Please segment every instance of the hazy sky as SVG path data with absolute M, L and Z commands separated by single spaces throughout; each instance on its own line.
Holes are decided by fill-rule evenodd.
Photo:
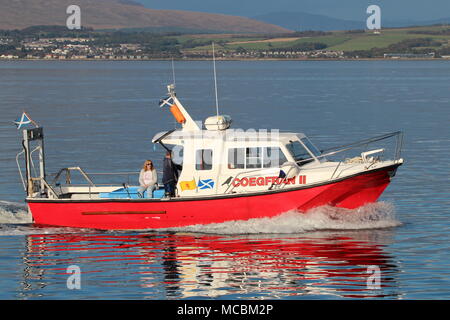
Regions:
M 450 0 L 337 0 L 135 0 L 152 9 L 172 9 L 209 12 L 239 15 L 251 17 L 256 15 L 279 11 L 302 11 L 310 13 L 322 14 L 342 19 L 357 20 L 366 19 L 365 11 L 368 6 L 372 4 L 376 4 L 380 6 L 382 10 L 382 16 L 389 20 L 431 20 L 450 16 Z

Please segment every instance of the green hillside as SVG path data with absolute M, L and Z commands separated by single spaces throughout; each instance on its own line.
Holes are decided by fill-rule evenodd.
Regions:
M 338 31 L 314 34 L 304 33 L 297 33 L 275 36 L 264 36 L 256 37 L 255 35 L 246 37 L 242 36 L 236 38 L 232 36 L 225 38 L 221 35 L 210 35 L 202 39 L 194 39 L 188 36 L 183 36 L 184 41 L 180 41 L 182 44 L 189 40 L 192 45 L 184 50 L 194 52 L 206 52 L 211 51 L 211 41 L 216 42 L 216 48 L 225 52 L 229 52 L 239 50 L 245 51 L 284 50 L 296 50 L 301 51 L 305 48 L 305 44 L 312 48 L 316 48 L 310 44 L 321 44 L 320 48 L 329 51 L 338 51 L 351 52 L 355 51 L 394 52 L 427 52 L 431 50 L 443 51 L 444 53 L 449 50 L 450 38 L 450 28 L 447 26 L 428 26 L 422 27 L 383 29 L 378 35 L 371 31 L 358 30 L 354 31 Z

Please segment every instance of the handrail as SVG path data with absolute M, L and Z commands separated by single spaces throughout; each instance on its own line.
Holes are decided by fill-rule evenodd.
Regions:
M 54 176 L 51 185 L 55 185 L 61 177 L 64 172 L 68 173 L 72 171 L 79 171 L 83 176 L 90 186 L 93 187 L 104 185 L 115 185 L 111 183 L 94 183 L 91 177 L 94 176 L 120 176 L 127 175 L 129 181 L 130 175 L 139 175 L 140 171 L 118 172 L 108 172 L 86 173 L 82 168 L 78 167 L 70 167 L 61 169 L 55 174 L 51 174 L 48 176 Z M 74 186 L 78 185 L 80 186 L 85 184 L 73 184 L 69 182 L 65 184 Z M 162 171 L 158 171 L 158 174 L 162 174 Z
M 49 185 L 45 179 L 38 177 L 40 178 L 31 178 L 31 181 L 39 181 L 43 182 L 45 186 L 50 192 L 53 196 L 54 198 L 58 199 L 59 197 L 52 187 Z
M 364 145 L 390 138 L 390 137 L 397 136 L 397 142 L 395 154 L 395 160 L 398 160 L 400 156 L 400 152 L 402 145 L 403 136 L 403 132 L 399 131 L 398 131 L 378 136 L 367 139 L 362 140 L 352 143 L 330 148 L 325 149 L 321 150 L 322 153 L 316 157 L 311 157 L 307 159 L 303 159 L 297 162 L 298 164 L 303 162 L 307 162 L 316 159 L 324 158 L 324 157 L 333 155 Z M 399 144 L 400 141 L 400 146 Z
M 38 175 L 36 171 L 36 168 L 34 164 L 33 157 L 33 153 L 38 150 L 42 148 L 40 146 L 36 146 L 30 153 L 31 166 L 32 166 L 34 173 L 35 176 L 39 176 Z
M 22 170 L 19 163 L 19 156 L 23 153 L 25 153 L 25 150 L 23 150 L 17 154 L 16 157 L 16 162 L 20 176 L 25 192 L 26 190 L 26 186 L 25 181 L 23 177 Z
M 137 171 L 131 171 L 129 172 L 102 172 L 92 173 L 92 172 L 88 174 L 86 173 L 88 176 L 101 175 L 137 175 L 141 172 Z M 70 169 L 68 170 L 73 170 L 73 168 L 63 168 L 56 174 L 48 174 L 48 176 L 54 176 L 56 177 L 59 173 L 59 175 L 64 171 Z M 162 174 L 164 172 L 162 171 L 157 171 L 158 174 Z
M 397 136 L 397 143 L 395 155 L 396 159 L 400 159 L 401 154 L 401 150 L 403 146 L 403 132 L 399 132 L 401 133 Z
M 55 198 L 59 198 L 55 191 L 53 189 L 47 182 L 45 179 L 40 178 L 40 180 L 44 182 L 44 184 L 48 190 L 50 190 L 53 195 Z
M 382 140 L 398 135 L 402 134 L 402 132 L 400 131 L 390 133 L 362 140 L 352 143 L 334 147 L 321 150 L 323 152 L 333 150 L 341 149 L 349 147 L 354 147 Z
M 106 172 L 108 173 L 105 172 L 101 173 L 89 173 L 89 175 L 119 175 L 137 174 L 139 174 L 139 172 Z
M 339 161 L 339 162 L 332 174 L 330 178 L 330 180 L 332 180 L 335 174 L 340 166 L 342 162 L 343 161 Z
M 69 168 L 64 168 L 59 171 L 56 175 L 52 182 L 52 183 L 54 186 L 63 172 L 66 172 L 66 174 L 70 174 L 70 171 L 79 171 L 81 174 L 90 185 L 95 187 L 95 185 L 93 182 L 81 167 L 67 167 Z
M 56 173 L 46 175 L 54 178 L 50 184 L 55 185 L 61 177 L 62 173 L 68 171 L 72 171 L 76 170 L 77 171 L 84 172 L 84 176 L 86 181 L 93 187 L 99 186 L 114 185 L 118 183 L 93 183 L 92 175 L 93 176 L 127 176 L 127 180 L 128 180 L 127 184 L 130 184 L 130 176 L 135 175 L 139 175 L 141 171 L 134 171 L 112 172 L 96 172 L 92 173 L 92 172 L 88 173 L 79 167 L 72 167 L 66 168 L 61 169 Z M 80 183 L 76 184 L 70 183 L 66 183 L 66 185 L 77 186 L 81 186 L 85 184 Z M 163 171 L 159 170 L 158 172 L 158 177 L 162 176 Z M 136 184 L 138 181 L 136 178 Z

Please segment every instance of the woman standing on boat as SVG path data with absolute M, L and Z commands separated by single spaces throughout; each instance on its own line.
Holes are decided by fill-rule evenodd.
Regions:
M 156 169 L 155 169 L 151 160 L 146 160 L 144 163 L 142 170 L 140 171 L 139 180 L 140 186 L 139 191 L 138 191 L 141 196 L 144 197 L 144 192 L 147 191 L 147 197 L 150 198 L 152 197 L 152 193 L 156 186 L 157 180 L 157 174 Z

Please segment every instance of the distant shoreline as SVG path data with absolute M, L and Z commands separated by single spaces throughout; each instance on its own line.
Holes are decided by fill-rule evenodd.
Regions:
M 396 58 L 392 59 L 380 58 L 314 58 L 310 59 L 276 58 L 259 58 L 237 59 L 230 58 L 222 59 L 216 58 L 216 61 L 450 61 L 450 58 Z M 98 61 L 104 62 L 108 61 L 113 62 L 121 62 L 126 61 L 133 62 L 156 61 L 171 61 L 172 58 L 165 58 L 143 59 L 91 59 L 87 58 L 85 59 L 0 59 L 0 62 L 9 61 L 9 62 L 16 61 L 49 61 L 68 62 L 87 61 L 91 62 Z M 212 61 L 212 58 L 190 58 L 188 59 L 173 59 L 175 61 Z

